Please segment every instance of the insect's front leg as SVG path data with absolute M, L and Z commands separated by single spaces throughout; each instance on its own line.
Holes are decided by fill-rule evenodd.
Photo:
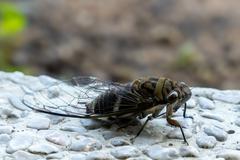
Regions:
M 187 104 L 185 102 L 184 106 L 183 115 L 184 118 L 191 118 L 192 120 L 195 119 L 191 116 L 186 116 Z
M 183 129 L 180 124 L 177 120 L 172 119 L 173 109 L 173 105 L 172 104 L 168 104 L 167 106 L 166 115 L 166 119 L 168 123 L 172 125 L 180 128 L 184 141 L 184 142 L 188 144 L 187 139 L 186 141 L 185 135 L 183 131 Z

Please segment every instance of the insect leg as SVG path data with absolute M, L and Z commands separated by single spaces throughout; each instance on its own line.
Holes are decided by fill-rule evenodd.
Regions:
M 147 117 L 147 119 L 142 126 L 135 137 L 131 139 L 132 142 L 139 136 L 148 122 L 149 121 L 153 119 L 152 115 L 151 115 Z
M 187 104 L 185 102 L 184 106 L 183 117 L 185 118 L 189 118 L 193 119 L 193 117 L 191 116 L 186 116 Z
M 167 105 L 167 109 L 166 114 L 167 115 L 166 118 L 168 123 L 172 125 L 180 128 L 185 144 L 186 142 L 188 146 L 188 143 L 185 137 L 185 135 L 181 126 L 178 121 L 171 118 L 173 111 L 173 107 L 170 103 L 170 105 Z

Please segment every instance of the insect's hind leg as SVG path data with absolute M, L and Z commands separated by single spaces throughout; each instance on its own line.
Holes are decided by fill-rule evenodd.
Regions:
M 144 128 L 149 121 L 153 119 L 152 115 L 150 116 L 148 116 L 147 119 L 142 126 L 138 132 L 135 137 L 134 137 L 129 140 L 133 143 L 136 138 L 141 134 Z

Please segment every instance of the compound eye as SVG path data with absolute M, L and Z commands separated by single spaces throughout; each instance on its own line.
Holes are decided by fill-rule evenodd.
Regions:
M 178 98 L 178 93 L 176 91 L 172 91 L 168 96 L 167 99 L 169 103 L 171 103 L 175 102 Z

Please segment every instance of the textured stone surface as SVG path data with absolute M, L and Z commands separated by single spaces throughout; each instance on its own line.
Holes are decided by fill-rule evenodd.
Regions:
M 55 132 L 53 133 L 52 133 L 46 136 L 46 140 L 48 140 L 48 141 L 58 145 L 64 146 L 68 146 L 70 144 L 70 140 L 67 136 L 67 135 L 64 134 L 59 132 Z
M 227 140 L 227 133 L 222 129 L 218 128 L 214 126 L 206 126 L 204 129 L 204 131 L 207 135 L 212 136 L 213 136 L 219 141 L 223 141 Z
M 179 151 L 178 153 L 177 149 L 173 148 L 166 148 L 159 145 L 155 145 L 150 147 L 146 150 L 145 151 L 147 155 L 151 158 L 155 160 L 161 159 L 162 160 L 170 160 L 175 159 L 179 157 Z
M 31 134 L 32 133 L 23 132 L 22 133 L 18 133 L 13 137 L 11 141 L 9 141 L 9 143 L 7 147 L 7 153 L 12 153 L 18 150 L 22 150 L 28 148 L 33 142 L 33 138 Z
M 81 136 L 82 137 L 78 137 L 78 139 L 73 139 L 71 144 L 70 146 L 70 150 L 75 151 L 85 151 L 85 152 L 89 151 L 100 150 L 102 148 L 102 144 L 96 140 L 92 138 L 88 138 Z
M 202 135 L 200 136 L 196 139 L 196 141 L 197 145 L 201 148 L 214 148 L 217 143 L 216 138 L 212 136 Z
M 215 106 L 213 102 L 209 99 L 204 97 L 200 97 L 198 100 L 199 104 L 200 107 L 204 109 L 208 109 L 211 110 L 215 108 Z
M 122 147 L 117 147 L 112 150 L 111 153 L 114 157 L 121 159 L 125 159 L 131 157 L 136 157 L 140 156 L 140 152 L 137 148 L 129 146 L 124 146 Z
M 46 154 L 55 153 L 59 151 L 60 150 L 56 147 L 52 145 L 45 143 L 37 143 L 39 144 L 35 144 L 29 147 L 28 149 L 31 153 L 40 154 Z
M 0 114 L 0 159 L 8 160 L 55 159 L 72 160 L 87 159 L 91 160 L 104 159 L 111 159 L 146 160 L 156 159 L 167 160 L 176 159 L 180 160 L 185 159 L 216 159 L 220 160 L 229 159 L 239 159 L 240 145 L 240 120 L 239 116 L 240 110 L 238 97 L 240 91 L 224 91 L 208 88 L 192 88 L 193 96 L 187 103 L 187 115 L 192 116 L 194 119 L 182 117 L 183 112 L 181 108 L 173 115 L 173 119 L 175 119 L 180 123 L 184 130 L 189 146 L 183 143 L 182 136 L 179 128 L 169 125 L 164 116 L 153 120 L 148 123 L 139 137 L 131 141 L 141 127 L 140 123 L 144 123 L 144 119 L 134 125 L 122 129 L 116 124 L 108 125 L 104 124 L 105 120 L 101 120 L 82 119 L 48 115 L 30 110 L 29 108 L 22 103 L 22 98 L 28 96 L 38 93 L 38 89 L 52 87 L 41 94 L 45 96 L 43 99 L 36 97 L 32 102 L 36 100 L 41 103 L 44 100 L 47 102 L 54 100 L 54 107 L 57 108 L 61 105 L 66 105 L 65 101 L 72 101 L 71 96 L 75 94 L 76 89 L 65 85 L 64 89 L 68 90 L 68 94 L 61 91 L 59 86 L 54 86 L 57 81 L 47 76 L 33 77 L 24 75 L 19 72 L 15 73 L 8 73 L 0 72 Z M 78 87 L 77 91 L 81 90 Z M 58 99 L 61 95 L 61 100 Z M 48 105 L 53 105 L 49 102 Z
M 48 129 L 50 126 L 50 119 L 41 117 L 32 117 L 28 120 L 27 125 L 27 127 L 35 129 Z
M 240 151 L 234 150 L 224 150 L 218 153 L 217 154 L 217 158 L 223 158 L 227 160 L 239 160 L 240 158 Z
M 179 150 L 180 155 L 183 157 L 198 157 L 199 156 L 199 152 L 195 147 L 189 146 L 182 146 Z

